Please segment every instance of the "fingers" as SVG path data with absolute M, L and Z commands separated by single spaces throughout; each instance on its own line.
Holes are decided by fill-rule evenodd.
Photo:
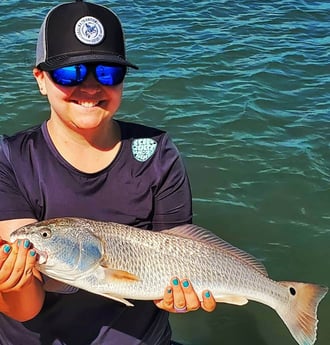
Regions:
M 171 285 L 167 286 L 164 292 L 164 296 L 162 300 L 155 301 L 155 304 L 160 308 L 165 310 L 169 312 L 179 313 L 183 313 L 198 310 L 201 306 L 205 311 L 210 312 L 214 310 L 216 306 L 216 302 L 212 294 L 207 290 L 203 292 L 202 297 L 202 302 L 200 302 L 199 298 L 194 289 L 191 283 L 187 278 L 181 281 L 175 276 L 171 281 Z
M 2 267 L 4 262 L 6 261 L 11 250 L 11 246 L 8 244 L 3 244 L 2 246 L 1 244 L 0 251 L 0 270 L 1 268 Z
M 205 290 L 202 294 L 202 298 L 201 307 L 205 310 L 203 311 L 211 312 L 215 310 L 216 306 L 216 302 L 212 294 L 209 290 Z
M 19 249 L 16 262 L 15 261 L 16 275 L 17 275 L 15 285 L 15 289 L 19 289 L 29 282 L 30 282 L 33 277 L 33 268 L 35 265 L 37 258 L 36 251 L 33 249 L 31 249 L 31 244 L 29 240 L 22 240 L 19 244 Z M 14 282 L 16 279 L 11 280 Z
M 183 282 L 181 282 L 177 277 L 173 277 L 171 281 L 171 285 L 167 286 L 164 292 L 164 296 L 162 300 L 156 301 L 155 300 L 155 304 L 160 308 L 165 310 L 169 312 L 178 313 L 183 313 L 188 311 L 184 290 Z
M 15 263 L 18 251 L 16 245 L 11 244 L 7 244 L 2 247 L 1 258 L 1 272 L 0 277 L 1 291 L 7 287 L 6 283 L 10 277 L 12 273 Z
M 34 269 L 37 259 L 36 251 L 33 249 L 27 249 L 25 257 L 26 258 L 25 262 L 25 266 L 20 279 L 16 282 L 15 287 L 17 290 L 21 288 L 27 284 L 31 282 L 34 277 Z
M 172 308 L 173 308 L 175 312 L 183 312 L 187 311 L 187 307 L 186 302 L 184 290 L 182 283 L 177 277 L 174 277 L 171 282 L 171 284 L 173 292 L 173 304 Z
M 171 312 L 173 312 L 173 305 L 174 301 L 173 296 L 173 291 L 171 286 L 170 285 L 166 287 L 164 291 L 164 295 L 163 299 L 154 301 L 155 305 L 162 309 Z
M 36 262 L 36 252 L 32 249 L 30 249 L 30 242 L 27 240 L 16 241 L 16 242 L 12 244 L 6 244 L 1 247 L 0 254 L 0 291 L 3 292 L 14 291 L 19 289 L 30 281 L 33 277 L 33 268 Z
M 186 311 L 194 311 L 200 308 L 200 302 L 198 297 L 191 283 L 188 279 L 185 279 L 180 282 L 182 284 L 178 284 L 176 288 L 177 289 L 173 288 L 174 296 L 174 309 L 179 309 L 179 310 L 185 307 L 186 307 Z

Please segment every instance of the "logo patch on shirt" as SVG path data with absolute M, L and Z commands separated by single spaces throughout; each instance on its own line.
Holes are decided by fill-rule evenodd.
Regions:
M 90 45 L 94 45 L 98 44 L 103 40 L 104 36 L 104 30 L 103 26 L 99 20 L 91 16 L 85 16 L 78 20 L 78 21 L 75 26 L 75 32 L 76 36 L 82 43 Z
M 135 159 L 140 162 L 144 162 L 148 160 L 154 153 L 157 147 L 157 143 L 154 139 L 148 138 L 140 138 L 138 139 L 134 139 L 132 143 L 132 152 Z

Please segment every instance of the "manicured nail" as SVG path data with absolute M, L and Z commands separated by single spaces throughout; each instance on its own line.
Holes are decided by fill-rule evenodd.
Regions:
M 36 251 L 32 250 L 30 252 L 30 256 L 34 257 L 36 255 Z
M 27 248 L 25 249 L 29 248 L 30 244 L 30 241 L 28 240 L 24 240 L 24 248 Z
M 11 246 L 7 244 L 3 247 L 3 249 L 4 253 L 8 254 L 10 252 L 11 248 Z
M 172 283 L 173 281 L 173 285 L 177 286 L 179 283 L 178 279 L 174 278 L 176 279 L 173 279 Z
M 211 296 L 209 291 L 207 291 L 206 293 L 205 291 L 205 296 L 206 298 L 210 298 L 210 296 Z
M 173 291 L 169 288 L 167 291 L 168 294 L 171 294 L 172 292 Z
M 21 242 L 20 238 L 17 242 L 17 246 L 19 247 L 21 243 Z
M 183 287 L 187 288 L 189 286 L 189 282 L 186 280 L 182 283 Z

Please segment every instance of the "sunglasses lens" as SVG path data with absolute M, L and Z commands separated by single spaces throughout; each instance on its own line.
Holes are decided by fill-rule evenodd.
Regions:
M 54 82 L 60 85 L 65 86 L 75 86 L 80 84 L 85 80 L 90 68 L 95 68 L 95 76 L 98 82 L 106 86 L 112 86 L 120 84 L 123 80 L 125 76 L 127 68 L 124 66 L 118 66 L 100 65 L 92 66 L 81 64 L 76 65 L 67 66 L 51 71 L 50 74 Z
M 113 66 L 101 65 L 97 65 L 95 69 L 95 75 L 98 81 L 102 84 L 108 86 L 112 86 L 120 84 L 123 80 L 125 76 L 126 72 L 126 67 L 124 66 Z
M 67 66 L 60 68 L 50 72 L 52 78 L 54 82 L 60 85 L 67 86 L 72 86 L 77 85 L 83 81 L 86 77 L 88 71 L 86 66 L 82 64 L 78 64 L 80 65 Z

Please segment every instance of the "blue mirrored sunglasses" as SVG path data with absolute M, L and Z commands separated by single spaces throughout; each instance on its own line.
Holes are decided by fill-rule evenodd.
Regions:
M 76 86 L 82 83 L 87 77 L 90 71 L 94 74 L 94 76 L 99 83 L 106 86 L 114 86 L 120 84 L 124 79 L 127 70 L 126 66 L 117 66 L 102 64 L 78 64 L 74 65 L 62 67 L 49 72 L 52 79 L 56 84 L 64 86 Z

